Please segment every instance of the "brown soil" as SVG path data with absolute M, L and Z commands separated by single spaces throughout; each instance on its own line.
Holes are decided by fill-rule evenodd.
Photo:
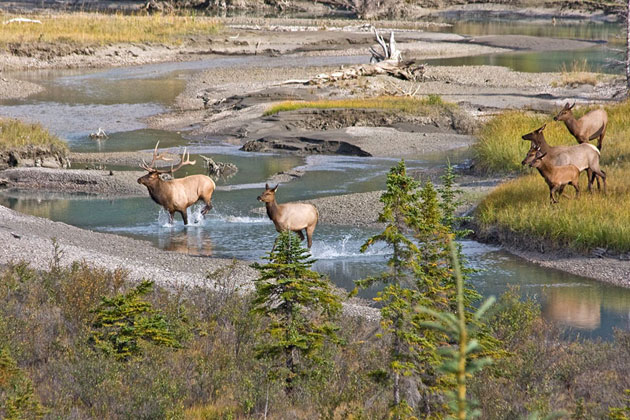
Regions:
M 14 148 L 10 150 L 4 150 L 0 151 L 0 170 L 11 167 L 36 167 L 59 168 L 65 168 L 69 166 L 70 162 L 68 158 L 68 151 L 54 147 L 49 147 L 30 146 L 26 147 Z

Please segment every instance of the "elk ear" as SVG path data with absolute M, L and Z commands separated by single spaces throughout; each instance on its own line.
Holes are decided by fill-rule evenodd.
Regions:
M 268 190 L 270 190 L 268 183 L 265 184 L 265 189 Z
M 568 102 L 564 105 L 564 109 L 570 109 L 571 107 L 570 108 L 570 103 Z
M 573 109 L 576 103 L 575 101 L 573 104 L 574 105 L 572 105 L 568 108 L 569 110 Z M 568 106 L 568 103 L 567 104 Z
M 278 183 L 272 190 L 274 192 L 278 189 L 279 185 Z
M 545 128 L 547 124 L 544 124 L 544 125 L 540 127 L 537 131 L 540 132 L 542 132 Z

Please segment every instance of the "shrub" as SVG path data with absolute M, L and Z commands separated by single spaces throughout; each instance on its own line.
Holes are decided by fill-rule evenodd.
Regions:
M 95 319 L 92 324 L 92 333 L 91 340 L 95 347 L 109 354 L 113 354 L 118 360 L 126 360 L 141 354 L 141 342 L 148 342 L 159 346 L 172 347 L 178 347 L 179 343 L 174 338 L 165 319 L 161 313 L 153 308 L 152 304 L 143 300 L 142 297 L 151 291 L 154 282 L 144 281 L 127 293 L 118 295 L 112 298 L 103 297 L 100 305 L 95 310 Z

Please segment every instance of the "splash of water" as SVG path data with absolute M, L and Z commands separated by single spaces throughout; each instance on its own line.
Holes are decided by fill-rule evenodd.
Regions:
M 360 248 L 364 241 L 360 238 L 354 238 L 352 234 L 348 234 L 339 240 L 335 241 L 315 241 L 311 249 L 311 253 L 314 258 L 323 260 L 328 259 L 351 258 L 385 257 L 391 253 L 385 245 L 377 245 L 370 247 L 365 253 L 360 252 Z

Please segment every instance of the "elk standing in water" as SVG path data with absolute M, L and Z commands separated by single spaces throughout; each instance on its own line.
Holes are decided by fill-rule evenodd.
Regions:
M 312 245 L 312 236 L 318 221 L 318 211 L 314 205 L 305 203 L 292 203 L 278 204 L 275 199 L 275 193 L 278 187 L 270 188 L 266 183 L 265 190 L 257 199 L 265 203 L 268 217 L 273 221 L 278 232 L 287 231 L 292 231 L 297 233 L 301 240 L 305 240 L 302 232 L 305 228 L 309 249 Z
M 591 140 L 598 138 L 597 148 L 601 151 L 602 143 L 606 130 L 608 120 L 606 111 L 603 109 L 596 109 L 587 113 L 577 120 L 575 118 L 572 112 L 575 102 L 572 106 L 567 102 L 562 110 L 554 118 L 555 121 L 563 121 L 569 131 L 576 139 L 580 143 L 587 143 Z
M 140 167 L 148 171 L 148 174 L 138 179 L 137 182 L 146 186 L 152 199 L 157 203 L 163 206 L 165 210 L 169 213 L 171 224 L 175 212 L 179 212 L 183 219 L 185 225 L 188 224 L 186 209 L 201 199 L 207 204 L 201 212 L 204 216 L 212 207 L 211 200 L 215 185 L 214 181 L 206 175 L 193 175 L 178 179 L 164 180 L 159 175 L 166 173 L 173 173 L 185 165 L 194 165 L 197 161 L 190 161 L 185 149 L 178 165 L 167 170 L 160 170 L 155 168 L 154 165 L 157 160 L 169 160 L 162 154 L 157 153 L 159 142 L 155 146 L 152 162 L 149 164 L 143 161 Z

